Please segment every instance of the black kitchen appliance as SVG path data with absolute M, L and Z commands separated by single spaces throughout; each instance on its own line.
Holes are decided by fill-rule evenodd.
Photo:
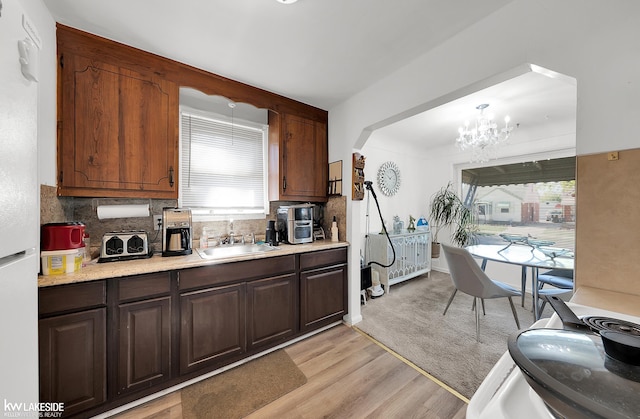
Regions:
M 188 255 L 192 253 L 192 217 L 191 210 L 187 208 L 176 208 L 166 207 L 163 209 L 162 230 L 162 256 L 173 256 Z
M 277 246 L 278 244 L 278 233 L 276 229 L 276 224 L 275 220 L 269 220 L 267 224 L 267 227 L 265 233 L 265 242 L 270 245 L 273 246 Z
M 309 243 L 313 242 L 313 224 L 314 220 L 313 213 L 314 204 L 300 204 L 298 205 L 282 206 L 277 209 L 277 229 L 280 241 L 290 244 L 294 244 Z

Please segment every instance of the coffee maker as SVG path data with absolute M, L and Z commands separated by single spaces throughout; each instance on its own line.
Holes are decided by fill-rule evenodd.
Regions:
M 191 210 L 186 208 L 177 208 L 163 207 L 162 230 L 162 256 L 171 256 L 188 255 L 192 253 L 192 217 Z

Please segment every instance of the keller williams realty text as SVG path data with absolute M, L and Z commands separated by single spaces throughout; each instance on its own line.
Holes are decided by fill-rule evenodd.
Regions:
M 46 402 L 38 403 L 10 402 L 4 399 L 4 417 L 61 417 L 64 410 L 64 403 L 60 402 Z

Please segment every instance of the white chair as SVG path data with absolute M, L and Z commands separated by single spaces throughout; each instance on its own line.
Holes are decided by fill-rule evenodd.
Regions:
M 455 288 L 451 296 L 443 313 L 445 315 L 455 295 L 458 290 L 473 297 L 474 301 L 473 306 L 475 310 L 476 326 L 476 340 L 479 341 L 479 317 L 480 319 L 478 300 L 501 298 L 508 298 L 517 328 L 520 329 L 520 323 L 511 297 L 522 295 L 521 291 L 504 283 L 490 279 L 475 261 L 473 257 L 466 249 L 454 247 L 442 244 L 442 248 L 449 267 L 451 277 Z M 484 303 L 482 300 L 481 303 L 484 309 Z

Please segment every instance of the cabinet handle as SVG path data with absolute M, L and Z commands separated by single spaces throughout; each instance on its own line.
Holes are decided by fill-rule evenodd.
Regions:
M 286 190 L 287 185 L 286 181 L 286 177 L 287 176 L 283 177 L 283 190 Z
M 171 187 L 175 186 L 174 185 L 174 171 L 173 167 L 170 167 L 169 170 L 169 182 Z

